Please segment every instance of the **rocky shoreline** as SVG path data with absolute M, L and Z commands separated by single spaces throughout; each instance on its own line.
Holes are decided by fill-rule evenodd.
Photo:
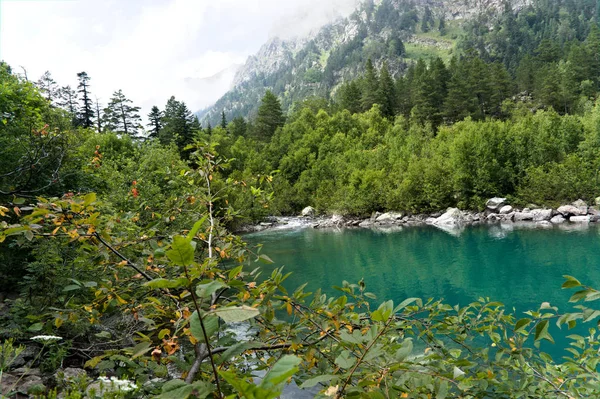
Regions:
M 360 228 L 393 230 L 395 228 L 430 225 L 449 231 L 460 230 L 466 227 L 485 224 L 492 225 L 500 223 L 507 224 L 528 224 L 535 227 L 549 227 L 568 223 L 572 224 L 583 225 L 600 222 L 600 207 L 590 206 L 583 200 L 578 200 L 570 204 L 563 205 L 555 209 L 537 207 L 533 205 L 527 208 L 519 208 L 511 206 L 505 198 L 491 198 L 486 205 L 486 209 L 482 212 L 467 211 L 451 208 L 442 213 L 412 215 L 404 212 L 374 213 L 370 218 L 358 218 L 336 214 L 329 216 L 318 216 L 314 208 L 310 207 L 305 208 L 300 216 L 294 217 L 271 217 L 257 225 L 245 226 L 240 232 L 257 232 L 275 229 L 289 229 L 309 227 L 317 229 L 340 228 Z

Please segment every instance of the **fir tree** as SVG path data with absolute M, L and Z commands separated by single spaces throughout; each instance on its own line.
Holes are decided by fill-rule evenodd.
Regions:
M 267 91 L 262 99 L 258 112 L 255 129 L 255 135 L 260 139 L 267 140 L 271 138 L 277 129 L 283 125 L 285 121 L 279 100 L 269 89 Z
M 363 111 L 367 111 L 371 109 L 373 105 L 380 102 L 379 91 L 379 80 L 371 59 L 368 59 L 366 66 L 365 75 L 363 80 L 362 89 L 362 94 L 361 103 Z
M 391 118 L 395 115 L 397 106 L 396 98 L 395 85 L 394 81 L 389 72 L 387 62 L 384 62 L 381 72 L 379 83 L 379 97 L 381 101 L 381 108 L 382 112 L 385 117 Z
M 439 32 L 441 36 L 445 36 L 447 34 L 447 30 L 445 17 L 443 14 L 440 18 L 438 28 Z
M 97 130 L 98 132 L 102 132 L 102 124 L 101 109 L 98 98 L 96 96 L 95 106 L 96 112 L 96 116 Z
M 163 127 L 159 134 L 160 141 L 165 144 L 172 142 L 176 143 L 178 147 L 182 152 L 187 145 L 192 143 L 194 135 L 196 132 L 194 121 L 194 117 L 192 113 L 184 102 L 177 101 L 173 95 L 168 101 L 165 107 L 164 115 L 162 119 Z
M 49 71 L 46 71 L 38 81 L 36 85 L 45 96 L 45 97 L 52 105 L 58 99 L 59 95 L 59 90 L 58 86 L 56 82 L 52 77 Z
M 164 114 L 157 106 L 153 106 L 150 113 L 148 114 L 148 118 L 150 123 L 146 126 L 151 127 L 149 137 L 152 138 L 159 138 L 159 135 L 162 128 L 162 122 Z
M 80 100 L 81 104 L 79 109 L 78 120 L 79 125 L 85 128 L 89 128 L 93 127 L 93 121 L 94 115 L 93 106 L 89 89 L 89 84 L 90 78 L 86 72 L 81 72 L 77 74 L 79 81 L 78 88 L 78 92 L 80 96 Z
M 139 114 L 140 108 L 132 105 L 132 101 L 124 96 L 122 90 L 113 93 L 113 95 L 104 111 L 104 116 L 106 129 L 134 137 L 136 137 L 141 126 L 141 118 Z
M 226 130 L 227 128 L 227 121 L 225 113 L 225 111 L 222 111 L 221 120 L 221 125 L 222 129 Z
M 355 81 L 351 81 L 343 84 L 340 88 L 338 94 L 338 101 L 341 108 L 346 109 L 353 114 L 361 112 L 361 92 L 359 84 Z
M 421 23 L 421 31 L 424 32 L 429 32 L 429 31 L 434 24 L 434 22 L 433 15 L 431 10 L 427 5 L 425 8 L 423 17 Z

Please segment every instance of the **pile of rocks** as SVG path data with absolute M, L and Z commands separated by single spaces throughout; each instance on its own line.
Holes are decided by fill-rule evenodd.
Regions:
M 566 222 L 577 223 L 591 223 L 600 221 L 600 212 L 594 207 L 589 206 L 586 202 L 580 199 L 571 204 L 561 206 L 556 209 L 544 209 L 533 206 L 522 209 L 515 209 L 506 203 L 506 199 L 502 198 L 494 198 L 489 200 L 486 206 L 486 219 L 493 222 L 498 221 L 523 222 L 529 222 L 557 224 L 561 224 Z

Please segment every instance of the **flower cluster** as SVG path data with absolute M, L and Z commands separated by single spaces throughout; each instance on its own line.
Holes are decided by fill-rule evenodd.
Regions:
M 128 380 L 121 380 L 114 376 L 110 378 L 104 377 L 99 377 L 97 380 L 108 387 L 110 387 L 114 390 L 125 392 L 133 391 L 137 388 L 136 384 Z
M 45 335 L 40 335 L 33 337 L 30 339 L 37 341 L 41 341 L 45 343 L 62 340 L 62 337 L 57 336 Z

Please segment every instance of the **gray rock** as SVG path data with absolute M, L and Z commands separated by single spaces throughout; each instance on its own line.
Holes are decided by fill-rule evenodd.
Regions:
M 462 226 L 465 222 L 465 214 L 457 208 L 450 208 L 441 216 L 435 220 L 434 225 L 442 227 L 458 227 Z
M 401 220 L 403 216 L 401 213 L 392 212 L 388 212 L 381 215 L 376 218 L 376 221 L 380 223 L 389 223 L 394 222 L 398 220 Z
M 591 215 L 589 216 L 590 218 L 590 222 L 595 223 L 596 223 L 600 222 L 600 215 Z
M 486 204 L 486 208 L 492 210 L 497 210 L 505 205 L 507 200 L 506 198 L 493 198 L 489 200 L 488 200 Z
M 571 216 L 568 220 L 572 223 L 590 223 L 591 221 L 591 217 L 589 216 Z
M 372 226 L 373 226 L 373 221 L 372 223 L 371 219 L 366 219 L 358 224 L 358 226 L 364 228 L 368 228 Z
M 500 220 L 500 218 L 498 214 L 492 213 L 488 215 L 486 219 L 490 222 L 496 222 Z
M 562 224 L 566 222 L 566 219 L 560 214 L 553 217 L 550 222 L 553 224 Z
M 530 212 L 534 215 L 533 220 L 536 221 L 548 221 L 552 218 L 553 214 L 553 210 L 551 209 L 537 209 Z
M 502 215 L 510 214 L 513 210 L 513 207 L 509 205 L 505 205 L 500 209 L 499 213 Z
M 588 213 L 588 208 L 589 208 L 587 203 L 581 199 L 578 199 L 578 200 L 570 204 L 578 208 L 584 215 Z
M 514 214 L 514 218 L 513 218 L 515 222 L 526 221 L 533 221 L 535 216 L 534 213 L 530 212 L 524 212 L 517 212 Z
M 316 213 L 315 209 L 313 207 L 309 206 L 305 208 L 302 211 L 301 215 L 305 217 L 314 217 Z
M 68 367 L 63 370 L 58 370 L 54 375 L 55 381 L 73 381 L 81 377 L 88 376 L 85 370 L 78 368 L 72 368 Z
M 583 216 L 587 214 L 587 209 L 585 212 L 578 208 L 578 207 L 571 205 L 565 205 L 558 208 L 557 211 L 563 215 L 564 217 L 575 216 Z

